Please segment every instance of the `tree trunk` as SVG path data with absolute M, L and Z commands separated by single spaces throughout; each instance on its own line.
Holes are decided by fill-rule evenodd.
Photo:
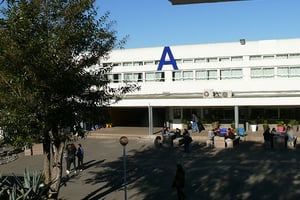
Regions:
M 57 199 L 58 197 L 60 186 L 62 175 L 62 166 L 63 154 L 63 150 L 65 145 L 63 141 L 61 141 L 57 148 L 53 143 L 52 146 L 52 159 L 51 178 L 51 183 L 49 197 L 52 199 Z
M 45 180 L 45 184 L 49 184 L 51 179 L 50 177 L 51 177 L 50 160 L 51 156 L 50 151 L 50 140 L 49 136 L 45 130 L 44 133 L 44 139 L 43 143 L 44 157 L 44 170 Z
M 48 195 L 48 199 L 58 199 L 58 197 L 60 186 L 62 175 L 62 168 L 63 152 L 65 144 L 65 143 L 64 139 L 59 136 L 56 132 L 49 131 L 49 132 L 44 134 L 44 164 L 45 184 L 50 184 L 49 194 Z

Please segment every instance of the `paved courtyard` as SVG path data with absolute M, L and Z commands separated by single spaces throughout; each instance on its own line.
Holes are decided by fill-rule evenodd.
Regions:
M 126 147 L 127 189 L 127 197 L 131 200 L 156 200 L 160 199 L 169 200 L 177 199 L 176 192 L 171 186 L 172 181 L 175 174 L 177 163 L 182 163 L 186 173 L 186 185 L 184 191 L 188 200 L 209 199 L 217 200 L 222 199 L 278 199 L 283 200 L 300 198 L 300 149 L 293 150 L 287 149 L 265 149 L 261 143 L 248 141 L 242 143 L 233 149 L 218 150 L 207 148 L 203 142 L 194 141 L 189 154 L 184 153 L 182 148 L 175 147 L 171 148 L 155 148 L 153 144 L 153 138 L 147 137 L 147 132 L 139 137 L 129 137 L 129 142 Z M 114 137 L 89 137 L 76 142 L 82 144 L 85 150 L 85 156 L 84 161 L 86 169 L 67 178 L 65 174 L 65 162 L 64 165 L 64 182 L 60 192 L 60 200 L 117 200 L 124 199 L 123 180 L 123 149 L 118 140 L 119 134 Z M 43 169 L 43 156 L 24 156 L 22 153 L 16 161 L 0 166 L 0 173 L 7 175 L 13 173 L 22 175 L 25 168 L 39 171 Z M 122 132 L 125 136 L 127 132 Z

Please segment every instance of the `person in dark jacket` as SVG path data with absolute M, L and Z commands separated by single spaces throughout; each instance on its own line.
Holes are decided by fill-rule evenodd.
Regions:
M 183 168 L 181 164 L 177 164 L 177 168 L 176 172 L 172 185 L 173 188 L 176 188 L 178 199 L 179 200 L 184 200 L 185 198 L 185 196 L 183 190 L 185 182 L 185 173 Z
M 66 173 L 69 174 L 70 174 L 70 168 L 72 163 L 73 163 L 74 169 L 75 174 L 76 172 L 76 165 L 75 161 L 76 157 L 75 159 L 76 153 L 76 146 L 72 143 L 70 144 L 68 144 L 67 147 L 67 155 L 66 159 L 67 163 L 67 168 Z
M 84 150 L 81 144 L 79 143 L 77 146 L 77 150 L 76 154 L 78 161 L 78 165 L 77 165 L 79 170 L 82 171 L 84 169 L 83 164 Z

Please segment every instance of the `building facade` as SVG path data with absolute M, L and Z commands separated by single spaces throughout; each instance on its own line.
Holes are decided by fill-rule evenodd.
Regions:
M 274 121 L 281 120 L 300 119 L 300 39 L 284 39 L 280 40 L 247 41 L 243 40 L 236 42 L 155 47 L 151 48 L 125 49 L 112 51 L 108 58 L 100 61 L 102 66 L 113 65 L 113 69 L 109 75 L 111 86 L 117 86 L 127 82 L 134 82 L 141 86 L 140 90 L 132 93 L 126 94 L 123 99 L 116 104 L 112 104 L 110 110 L 112 123 L 121 126 L 162 126 L 166 123 L 170 123 L 171 128 L 181 127 L 182 122 L 191 120 L 192 113 L 196 113 L 202 122 L 209 123 L 213 121 L 218 121 L 222 123 L 228 123 L 235 122 L 236 126 L 255 120 L 259 122 L 265 120 Z

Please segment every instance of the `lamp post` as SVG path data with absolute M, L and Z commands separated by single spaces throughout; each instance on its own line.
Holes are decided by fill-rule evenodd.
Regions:
M 128 138 L 125 136 L 121 136 L 119 140 L 120 143 L 123 147 L 123 159 L 124 175 L 124 199 L 127 200 L 127 190 L 126 183 L 127 185 L 126 180 L 126 146 L 128 143 Z

